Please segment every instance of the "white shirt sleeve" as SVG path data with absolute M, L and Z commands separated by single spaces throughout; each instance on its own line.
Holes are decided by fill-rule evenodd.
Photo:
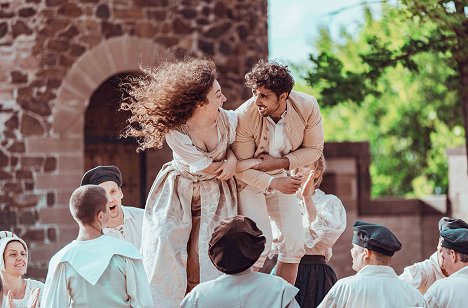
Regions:
M 141 308 L 149 307 L 147 308 L 153 307 L 153 303 L 152 296 L 147 278 L 144 269 L 143 265 L 142 260 L 137 260 L 126 258 L 125 259 L 127 293 L 130 299 L 130 307 L 143 307 Z
M 436 279 L 433 267 L 431 264 L 431 258 L 437 258 L 437 252 L 435 252 L 430 258 L 407 267 L 405 267 L 403 273 L 398 277 L 402 280 L 413 286 L 421 291 L 425 291 L 428 287 L 428 284 L 432 284 Z
M 305 243 L 307 247 L 312 248 L 317 245 L 326 246 L 326 248 L 330 248 L 334 245 L 346 228 L 346 212 L 342 203 L 341 200 L 334 196 L 331 197 L 325 206 L 325 210 L 317 211 L 316 218 L 309 226 L 309 230 L 310 236 L 306 236 L 306 240 Z
M 228 143 L 231 144 L 234 142 L 236 135 L 236 130 L 238 122 L 238 113 L 232 110 L 225 110 L 226 113 L 228 118 L 230 127 L 229 129 L 230 133 L 229 135 L 229 139 Z
M 47 277 L 45 285 L 41 303 L 41 307 L 54 308 L 58 308 L 69 307 L 70 299 L 68 291 L 68 283 L 66 275 L 66 263 L 60 263 L 57 267 L 54 273 L 49 273 Z
M 423 277 L 421 276 L 420 266 L 416 263 L 410 266 L 406 267 L 405 266 L 403 273 L 398 277 L 402 280 L 414 287 L 418 289 L 421 286 Z
M 192 143 L 191 139 L 186 135 L 182 133 L 175 130 L 170 130 L 166 135 L 166 141 L 169 146 L 178 157 L 190 166 L 190 173 L 196 173 L 208 167 L 213 161 L 198 150 L 196 148 Z

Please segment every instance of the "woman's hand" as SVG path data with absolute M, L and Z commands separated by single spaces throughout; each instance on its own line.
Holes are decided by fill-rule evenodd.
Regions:
M 237 160 L 234 155 L 225 160 L 224 163 L 214 172 L 219 175 L 216 177 L 220 180 L 227 180 L 234 176 L 234 175 L 236 171 Z
M 301 189 L 300 190 L 303 198 L 310 197 L 314 194 L 315 190 L 316 183 L 315 170 L 311 170 L 306 181 L 303 184 Z
M 37 308 L 39 304 L 39 300 L 40 290 L 41 289 L 37 288 L 33 290 L 32 290 L 29 298 L 27 304 L 27 308 Z
M 13 302 L 13 298 L 11 290 L 9 290 L 7 294 L 7 301 L 6 308 L 15 308 L 15 306 Z

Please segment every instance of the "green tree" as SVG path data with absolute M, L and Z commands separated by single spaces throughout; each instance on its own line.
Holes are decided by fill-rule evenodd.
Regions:
M 442 27 L 440 23 L 452 23 L 452 29 L 467 23 L 465 19 L 454 18 L 451 14 L 458 14 L 455 4 L 455 13 L 444 9 L 446 20 L 436 20 L 420 13 L 414 3 L 433 2 L 437 9 L 440 2 L 430 1 L 405 1 L 398 7 L 383 4 L 382 19 L 376 20 L 369 9 L 365 8 L 365 19 L 357 36 L 352 36 L 343 29 L 341 42 L 333 42 L 326 30 L 322 30 L 320 38 L 316 43 L 319 52 L 317 56 L 310 56 L 312 66 L 307 73 L 305 79 L 324 107 L 326 136 L 330 140 L 370 140 L 373 159 L 371 173 L 373 183 L 372 192 L 373 196 L 408 194 L 445 193 L 447 186 L 445 147 L 463 144 L 463 122 L 457 101 L 463 100 L 462 76 L 458 67 L 463 47 L 448 27 Z

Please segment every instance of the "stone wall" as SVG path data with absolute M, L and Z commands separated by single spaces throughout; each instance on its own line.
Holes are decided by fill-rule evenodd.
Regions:
M 217 64 L 224 93 L 229 99 L 228 107 L 233 107 L 250 95 L 243 83 L 243 76 L 257 60 L 267 56 L 267 0 L 248 1 L 244 0 L 195 1 L 183 0 L 78 0 L 73 1 L 53 0 L 6 0 L 0 2 L 0 127 L 2 133 L 0 143 L 0 229 L 13 230 L 30 244 L 31 252 L 29 275 L 33 277 L 44 277 L 48 260 L 55 251 L 76 236 L 76 227 L 69 214 L 67 204 L 71 192 L 79 183 L 83 171 L 83 115 L 93 91 L 105 80 L 118 73 L 139 71 L 140 66 L 156 66 L 166 59 L 188 55 L 210 57 Z
M 330 263 L 340 278 L 355 274 L 352 268 L 352 259 L 350 253 L 353 230 L 352 226 L 357 219 L 385 225 L 394 232 L 402 244 L 402 250 L 396 253 L 392 261 L 392 265 L 398 274 L 402 272 L 404 267 L 424 259 L 431 255 L 436 249 L 439 234 L 437 223 L 444 214 L 418 199 L 388 198 L 370 199 L 370 186 L 369 165 L 370 161 L 369 148 L 367 142 L 355 143 L 346 143 L 325 143 L 325 150 L 328 166 L 323 185 L 323 190 L 337 195 L 342 201 L 347 213 L 347 228 L 333 248 L 333 256 Z
M 450 201 L 450 209 L 451 215 L 468 221 L 468 175 L 466 149 L 462 148 L 451 149 L 447 150 L 449 172 L 449 186 L 448 193 Z

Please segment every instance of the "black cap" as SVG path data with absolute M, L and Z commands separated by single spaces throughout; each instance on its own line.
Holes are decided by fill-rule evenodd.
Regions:
M 112 181 L 116 183 L 120 188 L 123 184 L 122 180 L 122 176 L 120 170 L 116 166 L 110 165 L 112 166 L 98 166 L 94 168 L 87 171 L 83 176 L 80 186 L 87 185 L 98 185 L 101 183 L 108 181 Z
M 468 229 L 468 224 L 464 221 L 461 219 L 451 218 L 447 217 L 443 217 L 439 222 L 438 224 L 439 228 L 440 233 L 441 232 L 446 229 L 457 229 L 461 228 Z
M 359 220 L 357 220 L 354 225 L 353 243 L 364 248 L 389 256 L 393 256 L 395 252 L 400 250 L 402 246 L 400 242 L 397 238 L 389 229 L 384 226 L 378 224 L 374 224 L 366 222 Z
M 441 245 L 441 246 L 455 251 L 464 254 L 468 254 L 468 229 L 464 228 L 459 228 L 457 229 L 444 229 L 440 234 L 443 239 Z
M 209 243 L 209 256 L 212 262 L 219 271 L 228 274 L 235 274 L 246 270 L 252 266 L 259 258 L 264 249 L 266 240 L 256 225 L 254 221 L 247 217 L 238 215 L 221 221 L 220 225 L 216 227 L 213 233 L 212 238 Z

